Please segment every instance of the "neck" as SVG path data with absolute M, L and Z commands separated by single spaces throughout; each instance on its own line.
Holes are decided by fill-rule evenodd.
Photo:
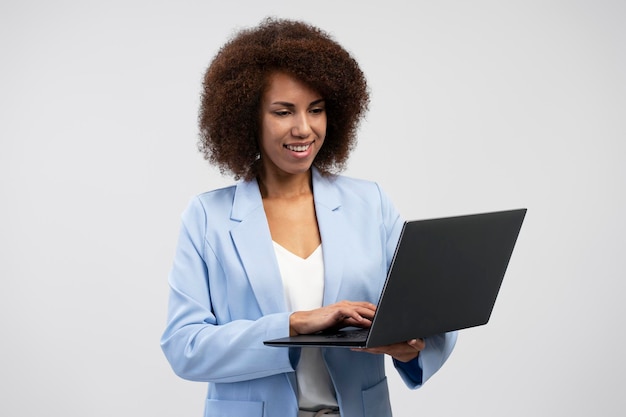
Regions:
M 259 187 L 263 198 L 291 198 L 306 195 L 310 195 L 312 192 L 312 177 L 311 170 L 308 170 L 307 172 L 295 175 L 290 174 L 279 176 L 273 175 L 273 176 L 261 174 L 258 178 Z

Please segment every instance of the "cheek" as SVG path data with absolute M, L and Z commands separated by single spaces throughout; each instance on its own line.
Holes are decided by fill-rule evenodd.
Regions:
M 265 137 L 267 137 L 269 128 L 267 119 L 265 118 L 261 118 L 259 124 L 259 139 L 261 140 Z
M 327 127 L 327 120 L 324 116 L 324 118 L 320 119 L 316 125 L 316 132 L 317 130 L 319 136 L 323 139 L 325 138 Z
M 261 122 L 261 136 L 270 141 L 276 138 L 282 136 L 289 131 L 289 127 L 287 123 L 279 119 L 267 119 Z
M 258 145 L 262 153 L 267 153 L 268 149 L 270 149 L 269 143 L 271 142 L 271 133 L 272 132 L 268 131 L 267 127 L 263 127 L 259 132 Z
M 262 147 L 268 144 L 276 134 L 275 129 L 273 125 L 267 121 L 262 121 L 260 126 L 259 135 L 259 143 L 261 147 Z

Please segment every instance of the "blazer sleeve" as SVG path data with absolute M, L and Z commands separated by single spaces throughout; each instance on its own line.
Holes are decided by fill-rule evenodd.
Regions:
M 437 335 L 425 339 L 426 345 L 425 349 L 421 351 L 418 357 L 411 361 L 404 363 L 394 359 L 393 363 L 405 383 L 409 388 L 414 389 L 418 388 L 437 372 L 449 357 L 455 345 L 457 337 L 457 332 L 451 332 Z M 394 253 L 404 222 L 388 197 L 379 187 L 381 202 L 383 221 L 388 234 L 387 243 L 387 268 L 388 268 Z
M 457 332 L 450 332 L 429 337 L 425 339 L 426 348 L 422 350 L 417 358 L 411 361 L 404 363 L 394 359 L 393 362 L 400 375 L 407 386 L 412 389 L 419 388 L 442 367 L 450 355 L 455 345 L 457 337 Z
M 174 372 L 181 377 L 189 380 L 211 382 L 236 382 L 293 371 L 288 349 L 280 349 L 263 346 L 263 340 L 287 336 L 289 327 L 289 313 L 270 314 L 256 319 L 218 321 L 212 300 L 219 300 L 227 289 L 217 287 L 210 281 L 219 277 L 210 275 L 225 275 L 216 281 L 223 282 L 227 273 L 220 265 L 221 260 L 205 245 L 206 213 L 197 198 L 190 205 L 183 215 L 181 228 L 172 268 L 169 277 L 169 302 L 166 328 L 161 339 L 161 347 Z

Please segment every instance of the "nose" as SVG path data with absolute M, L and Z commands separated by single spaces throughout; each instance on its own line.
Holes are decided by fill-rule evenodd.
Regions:
M 291 132 L 294 137 L 305 139 L 311 134 L 312 130 L 307 115 L 301 114 L 294 118 L 294 124 L 292 127 Z

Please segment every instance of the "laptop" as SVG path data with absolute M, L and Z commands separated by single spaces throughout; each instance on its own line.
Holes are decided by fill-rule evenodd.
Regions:
M 270 346 L 297 347 L 338 347 L 353 348 L 376 347 L 451 331 L 483 325 L 489 321 L 495 302 L 527 210 L 511 210 L 405 222 L 395 251 L 371 326 L 367 329 L 346 328 L 341 330 L 267 340 L 264 344 Z

